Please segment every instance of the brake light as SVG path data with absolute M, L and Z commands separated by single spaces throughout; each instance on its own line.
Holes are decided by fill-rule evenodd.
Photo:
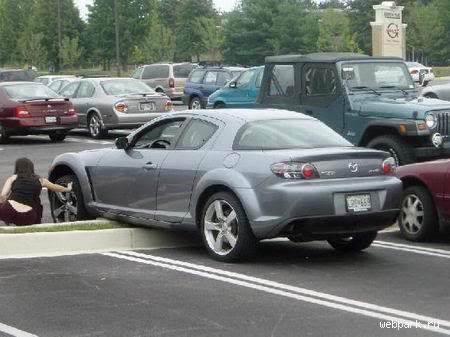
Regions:
M 67 111 L 67 115 L 72 116 L 76 114 L 76 109 L 75 111 L 74 107 L 72 103 L 69 104 L 69 109 Z
M 288 179 L 310 179 L 319 178 L 317 170 L 312 164 L 308 163 L 283 162 L 281 163 L 276 163 L 271 166 L 271 171 L 277 176 L 281 178 Z
M 173 78 L 169 78 L 169 86 L 170 88 L 174 88 L 175 86 L 175 82 Z
M 173 109 L 173 105 L 172 101 L 168 100 L 165 104 L 165 111 L 172 111 Z
M 417 70 L 411 70 L 410 74 L 418 74 L 419 71 Z
M 127 105 L 123 102 L 119 102 L 114 105 L 114 109 L 118 112 L 123 113 L 125 113 L 128 109 Z
M 382 173 L 385 174 L 393 174 L 396 172 L 397 166 L 394 158 L 392 157 L 390 157 L 383 161 L 382 166 Z
M 16 107 L 15 112 L 15 116 L 18 118 L 30 118 L 31 116 L 29 112 L 26 108 L 25 106 L 18 106 L 20 107 Z

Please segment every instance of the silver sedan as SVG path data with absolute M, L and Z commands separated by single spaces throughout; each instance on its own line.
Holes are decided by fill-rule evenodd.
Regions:
M 60 184 L 74 183 L 74 192 L 68 195 L 50 195 L 52 214 L 56 222 L 83 219 L 99 215 L 135 224 L 171 228 L 197 229 L 201 232 L 206 248 L 213 257 L 222 261 L 234 261 L 247 256 L 253 251 L 258 240 L 284 236 L 294 241 L 327 240 L 334 248 L 345 251 L 359 251 L 370 246 L 378 231 L 392 224 L 398 214 L 402 186 L 395 174 L 395 162 L 386 152 L 355 147 L 320 121 L 298 113 L 281 110 L 233 110 L 229 109 L 171 113 L 154 120 L 127 136 L 116 140 L 116 148 L 63 154 L 54 159 L 49 179 Z
M 166 95 L 156 92 L 147 85 L 137 80 L 129 78 L 90 78 L 73 81 L 62 88 L 60 94 L 65 97 L 70 99 L 74 106 L 78 116 L 79 127 L 87 127 L 90 133 L 93 138 L 101 138 L 105 136 L 110 129 L 128 129 L 138 127 L 163 113 L 172 111 L 172 102 Z

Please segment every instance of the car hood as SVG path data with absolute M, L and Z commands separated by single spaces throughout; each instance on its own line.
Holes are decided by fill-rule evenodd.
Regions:
M 355 95 L 351 96 L 351 101 L 354 109 L 363 115 L 369 115 L 372 117 L 403 118 L 410 118 L 414 119 L 413 115 L 417 114 L 417 118 L 424 118 L 426 112 L 437 110 L 450 110 L 450 103 L 447 101 L 422 97 L 417 97 L 414 95 L 401 96 L 393 94 L 386 94 L 384 93 L 379 96 L 372 94 Z

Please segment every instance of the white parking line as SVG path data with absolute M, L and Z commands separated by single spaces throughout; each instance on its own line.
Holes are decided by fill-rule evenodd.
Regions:
M 418 254 L 438 257 L 450 259 L 450 250 L 437 249 L 419 246 L 413 245 L 401 244 L 392 242 L 384 241 L 379 241 L 377 240 L 371 245 L 375 247 L 390 249 L 402 251 L 410 252 Z
M 1 148 L 0 147 L 0 151 L 3 151 L 5 149 Z
M 450 328 L 450 321 L 390 308 L 368 303 L 297 287 L 268 280 L 228 271 L 161 257 L 139 253 L 122 251 L 115 253 L 102 253 L 103 255 L 144 264 L 156 266 L 228 283 L 302 301 L 319 305 L 334 309 L 353 313 L 369 317 L 390 321 L 394 321 L 421 329 L 448 335 L 450 335 L 450 330 L 441 327 Z
M 2 332 L 12 336 L 19 337 L 37 337 L 37 335 L 32 334 L 7 325 L 2 323 L 0 323 L 0 332 Z

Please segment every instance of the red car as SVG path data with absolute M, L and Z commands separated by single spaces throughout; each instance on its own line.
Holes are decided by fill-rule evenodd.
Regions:
M 78 123 L 76 113 L 71 102 L 67 99 L 60 96 L 43 84 L 34 82 L 4 82 L 0 84 L 0 143 L 7 141 L 8 137 L 12 135 L 48 134 L 51 140 L 55 142 L 63 141 L 69 130 L 76 127 Z
M 450 160 L 440 160 L 413 164 L 399 167 L 398 172 L 400 178 L 403 182 L 404 190 L 402 197 L 401 210 L 398 223 L 402 234 L 406 239 L 413 241 L 422 241 L 430 238 L 446 225 L 450 220 Z

